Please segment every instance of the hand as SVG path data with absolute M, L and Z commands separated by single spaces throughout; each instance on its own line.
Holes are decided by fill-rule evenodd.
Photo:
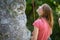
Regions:
M 32 37 L 34 32 L 34 30 L 32 33 Z
M 31 36 L 31 40 L 34 40 L 33 37 L 34 36 Z

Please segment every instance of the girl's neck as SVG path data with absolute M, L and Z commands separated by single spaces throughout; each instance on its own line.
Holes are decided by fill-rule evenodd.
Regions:
M 43 18 L 46 19 L 45 17 L 40 16 L 39 19 Z

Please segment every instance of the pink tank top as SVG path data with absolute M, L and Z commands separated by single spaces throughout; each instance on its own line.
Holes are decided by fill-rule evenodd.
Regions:
M 49 38 L 51 34 L 49 25 L 45 18 L 40 18 L 42 19 L 37 19 L 33 24 L 33 26 L 38 28 L 39 30 L 38 36 L 37 40 L 48 40 L 48 38 Z

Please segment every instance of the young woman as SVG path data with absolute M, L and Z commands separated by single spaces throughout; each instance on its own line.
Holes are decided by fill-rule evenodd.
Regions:
M 40 16 L 36 21 L 35 20 L 33 24 L 34 28 L 33 35 L 31 40 L 48 40 L 48 39 L 52 33 L 53 25 L 53 17 L 52 10 L 48 4 L 43 4 L 41 7 L 40 5 L 38 9 L 37 10 L 39 16 Z

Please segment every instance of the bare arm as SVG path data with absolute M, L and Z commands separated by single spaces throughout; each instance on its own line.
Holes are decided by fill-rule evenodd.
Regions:
M 37 40 L 38 34 L 39 29 L 36 27 L 34 27 L 33 35 L 31 40 Z

